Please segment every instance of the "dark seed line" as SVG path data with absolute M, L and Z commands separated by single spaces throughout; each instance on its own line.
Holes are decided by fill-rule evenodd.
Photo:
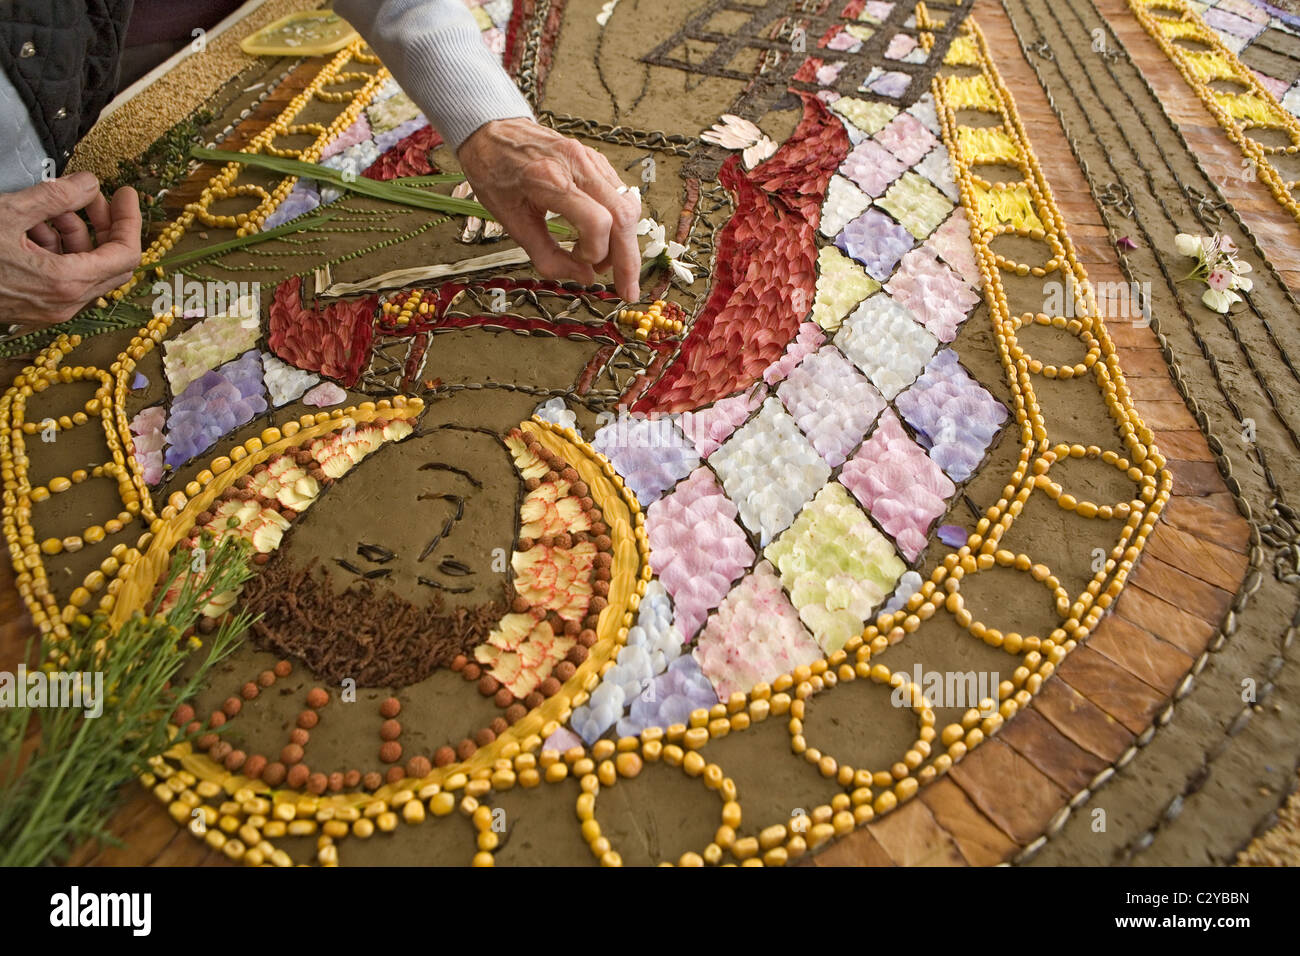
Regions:
M 419 471 L 431 470 L 437 470 L 448 471 L 463 477 L 467 480 L 477 489 L 482 489 L 482 483 L 469 472 L 455 466 L 440 462 L 429 462 L 419 467 Z
M 417 562 L 423 562 L 433 551 L 441 540 L 450 532 L 456 521 L 455 517 L 450 517 L 445 521 L 441 530 L 429 543 L 421 553 Z
M 417 578 L 418 583 L 439 590 L 449 593 L 453 593 L 460 594 L 472 592 L 473 587 L 453 587 L 442 584 L 439 582 L 422 576 Z
M 392 560 L 395 556 L 394 552 L 380 545 L 360 543 L 357 548 L 358 555 L 373 563 L 382 564 Z

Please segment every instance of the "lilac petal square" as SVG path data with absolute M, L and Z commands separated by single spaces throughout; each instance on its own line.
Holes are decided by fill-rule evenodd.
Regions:
M 879 95 L 897 99 L 903 96 L 911 82 L 911 78 L 908 74 L 897 71 L 886 71 L 869 83 L 868 90 Z
M 955 482 L 962 482 L 971 477 L 1007 416 L 1007 409 L 960 366 L 955 350 L 945 349 L 937 353 L 915 384 L 898 396 L 894 404 L 905 420 L 929 445 L 929 456 Z
M 1267 26 L 1271 19 L 1270 15 L 1266 10 L 1262 9 L 1260 4 L 1251 0 L 1220 0 L 1215 6 L 1218 9 L 1233 13 L 1262 26 Z M 1281 5 L 1275 3 L 1271 5 L 1276 7 Z
M 836 246 L 863 265 L 868 274 L 879 281 L 886 280 L 904 254 L 911 249 L 915 241 L 911 233 L 881 210 L 872 208 L 850 222 L 836 238 Z
M 636 415 L 621 415 L 612 422 L 598 429 L 593 437 L 592 446 L 609 459 L 643 506 L 655 500 L 700 464 L 695 448 L 668 417 L 648 417 Z
M 1215 8 L 1207 11 L 1204 16 L 1205 23 L 1220 33 L 1226 33 L 1244 40 L 1250 40 L 1263 31 L 1263 27 L 1240 16 Z

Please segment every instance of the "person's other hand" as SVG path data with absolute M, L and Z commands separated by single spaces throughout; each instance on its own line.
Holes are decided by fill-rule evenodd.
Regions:
M 549 279 L 572 279 L 592 285 L 596 272 L 613 271 L 617 293 L 628 302 L 639 299 L 640 252 L 635 231 L 640 214 L 640 192 L 626 188 L 611 165 L 599 152 L 524 117 L 487 122 L 461 144 L 457 156 L 476 196 L 529 255 L 538 271 Z M 571 252 L 561 248 L 546 228 L 545 214 L 550 210 L 561 215 L 578 230 L 579 237 Z
M 96 176 L 87 172 L 80 172 L 0 196 L 0 324 L 49 325 L 69 319 L 87 303 L 125 283 L 140 263 L 141 214 L 136 190 L 126 186 L 117 191 L 110 202 L 101 194 Z M 83 209 L 95 231 L 93 239 L 84 221 L 75 213 Z

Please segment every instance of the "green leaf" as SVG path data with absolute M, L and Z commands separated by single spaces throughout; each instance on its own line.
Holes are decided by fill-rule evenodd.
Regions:
M 280 157 L 195 147 L 190 151 L 193 157 L 207 161 L 244 164 L 286 176 L 295 176 L 329 183 L 341 189 L 384 201 L 456 215 L 474 216 L 487 220 L 495 219 L 491 213 L 478 202 L 422 190 L 393 181 L 383 182 L 360 176 L 345 178 L 341 172 L 323 165 Z M 548 222 L 548 230 L 566 236 L 571 232 L 568 227 L 556 222 Z

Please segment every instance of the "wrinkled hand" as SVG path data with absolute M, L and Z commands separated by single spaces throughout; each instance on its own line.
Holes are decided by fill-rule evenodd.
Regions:
M 49 325 L 69 319 L 88 302 L 126 282 L 140 262 L 141 215 L 136 190 L 126 186 L 116 191 L 110 204 L 101 193 L 95 175 L 83 171 L 0 196 L 0 324 Z M 93 236 L 76 211 L 84 209 L 95 231 Z
M 529 255 L 538 271 L 549 279 L 574 279 L 587 285 L 595 282 L 595 273 L 613 269 L 616 288 L 621 297 L 630 303 L 639 299 L 640 252 L 635 231 L 640 213 L 640 195 L 636 189 L 617 192 L 624 185 L 603 154 L 524 117 L 492 121 L 481 127 L 460 145 L 458 158 L 479 202 L 486 207 Z M 561 215 L 578 230 L 579 237 L 571 252 L 561 248 L 546 228 L 545 214 L 550 210 Z

